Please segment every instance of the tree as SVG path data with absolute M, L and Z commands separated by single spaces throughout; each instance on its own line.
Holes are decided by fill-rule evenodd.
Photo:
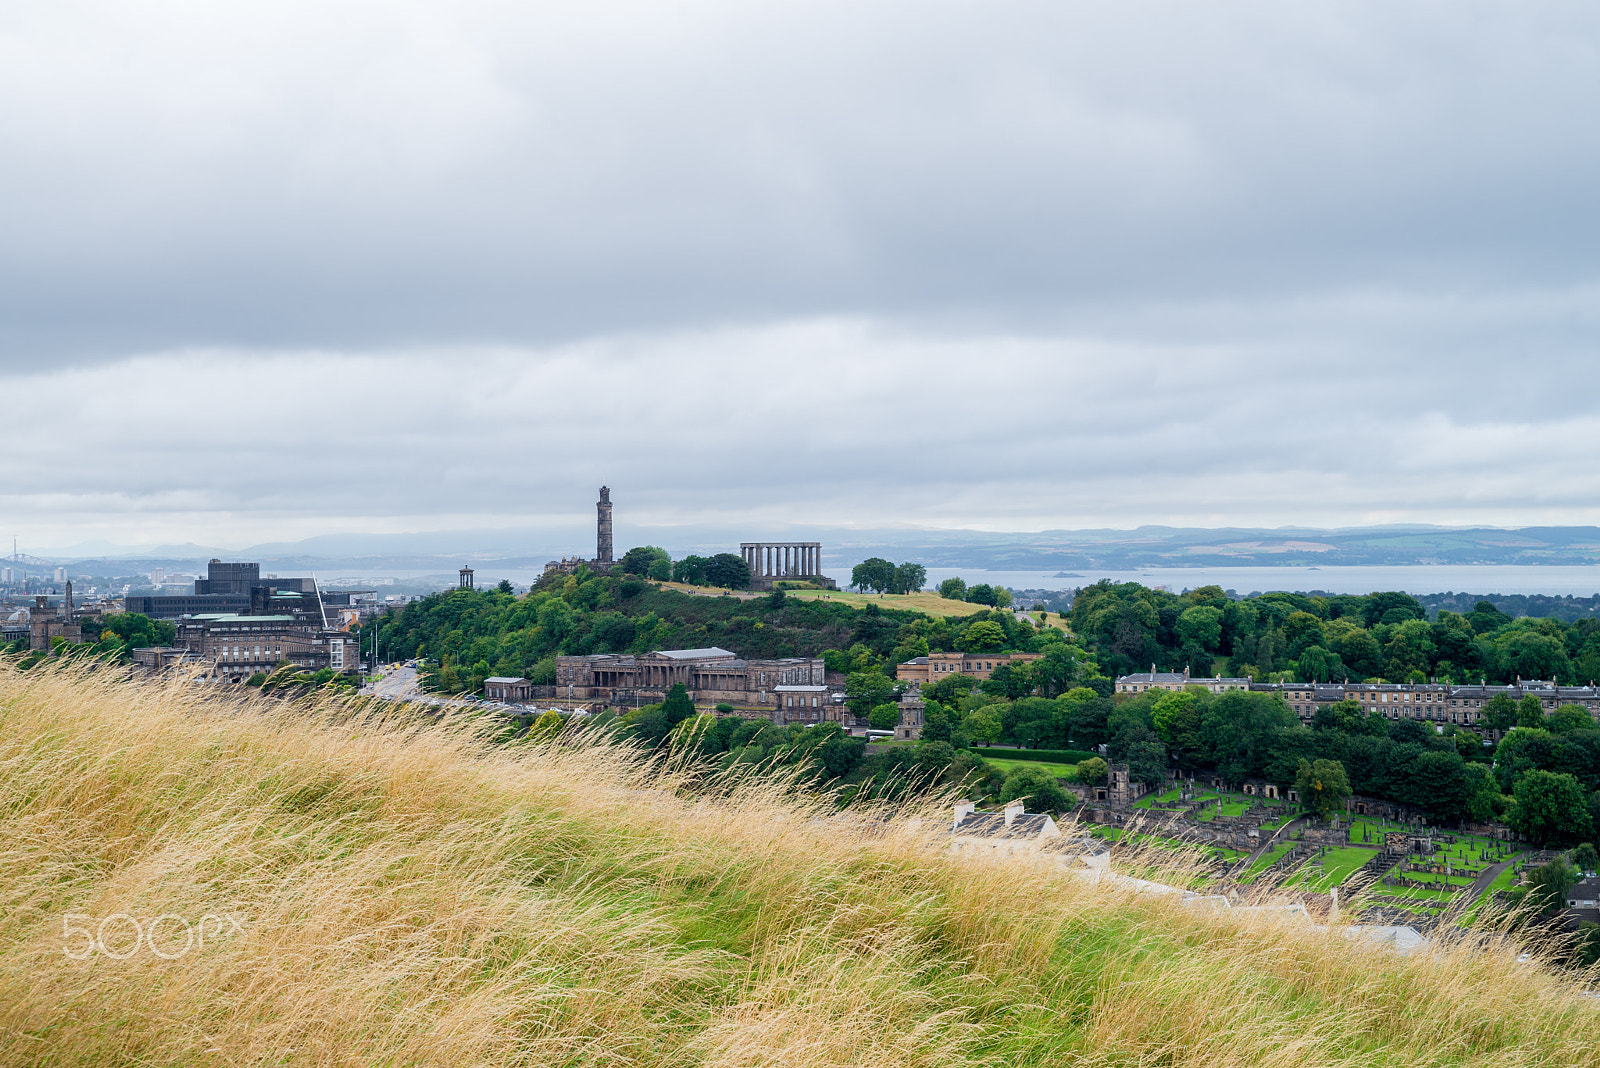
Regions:
M 751 573 L 749 565 L 740 555 L 731 553 L 722 553 L 714 555 L 707 563 L 705 570 L 705 581 L 709 585 L 734 589 L 746 589 L 751 583 Z
M 1177 634 L 1184 648 L 1215 653 L 1219 647 L 1222 633 L 1223 612 L 1217 608 L 1208 606 L 1195 606 L 1184 611 L 1178 618 L 1176 625 Z
M 846 682 L 847 705 L 857 718 L 866 719 L 874 707 L 884 703 L 894 692 L 893 683 L 877 668 L 854 672 L 849 675 Z
M 906 562 L 895 567 L 893 582 L 893 592 L 901 594 L 908 594 L 920 591 L 926 583 L 926 566 L 916 563 Z
M 1170 741 L 1174 724 L 1195 705 L 1196 694 L 1185 691 L 1167 691 L 1157 697 L 1152 708 L 1152 718 L 1155 726 L 1162 736 Z
M 957 643 L 959 649 L 965 652 L 976 653 L 997 651 L 1006 644 L 1005 630 L 997 623 L 990 620 L 979 620 L 966 627 Z
M 1108 766 L 1106 761 L 1099 757 L 1092 757 L 1077 764 L 1074 776 L 1078 782 L 1088 785 L 1097 785 L 1102 786 L 1106 784 L 1108 775 Z
M 1595 718 L 1582 706 L 1569 703 L 1558 708 L 1547 717 L 1545 724 L 1546 728 L 1553 733 L 1562 734 L 1577 730 L 1593 730 L 1596 726 Z
M 1576 880 L 1576 872 L 1563 860 L 1559 858 L 1532 870 L 1525 875 L 1525 883 L 1528 889 L 1523 901 L 1535 913 L 1546 914 L 1555 912 L 1565 907 L 1568 892 Z
M 1006 587 L 997 585 L 993 589 L 993 593 L 994 599 L 993 603 L 996 607 L 1005 608 L 1010 606 L 1013 602 L 1013 595 L 1010 589 Z
M 1539 698 L 1531 694 L 1523 697 L 1517 704 L 1517 726 L 1532 729 L 1541 729 L 1546 726 L 1544 712 Z
M 1389 733 L 1388 724 L 1380 714 L 1369 714 L 1359 702 L 1349 697 L 1340 701 L 1318 707 L 1313 717 L 1312 725 L 1315 730 L 1337 730 L 1348 734 L 1380 736 Z
M 959 577 L 952 577 L 941 582 L 937 588 L 940 596 L 946 599 L 957 600 L 966 600 L 967 584 Z
M 552 740 L 561 733 L 566 724 L 565 718 L 556 710 L 550 709 L 540 715 L 531 725 L 528 732 L 530 738 L 546 741 Z
M 1379 675 L 1383 669 L 1382 651 L 1375 637 L 1369 631 L 1357 630 L 1343 635 L 1334 642 L 1334 650 L 1356 678 L 1365 678 Z
M 1136 726 L 1119 732 L 1108 747 L 1113 759 L 1128 765 L 1130 778 L 1153 788 L 1159 787 L 1165 781 L 1167 761 L 1166 748 L 1156 734 L 1146 726 Z
M 1559 639 L 1534 630 L 1511 627 L 1494 639 L 1495 655 L 1504 677 L 1516 676 L 1525 679 L 1547 679 L 1569 674 L 1570 663 L 1564 645 Z
M 662 710 L 670 726 L 674 726 L 696 714 L 694 703 L 683 683 L 675 683 L 669 690 L 662 704 Z
M 991 606 L 996 605 L 996 592 L 993 586 L 986 584 L 977 584 L 968 588 L 966 594 L 966 600 L 971 603 L 981 604 Z
M 1467 815 L 1468 805 L 1474 790 L 1465 773 L 1465 763 L 1458 752 L 1432 750 L 1418 754 L 1413 764 L 1403 792 L 1397 799 L 1419 806 L 1433 818 L 1453 822 Z
M 1518 715 L 1518 705 L 1506 694 L 1500 693 L 1489 699 L 1483 707 L 1482 719 L 1491 730 L 1506 731 L 1517 725 Z
M 1297 669 L 1296 673 L 1300 680 L 1310 682 L 1327 682 L 1343 678 L 1347 673 L 1340 657 L 1319 645 L 1312 645 L 1302 651 L 1296 663 Z
M 851 585 L 864 593 L 868 589 L 881 593 L 891 590 L 895 583 L 896 570 L 894 565 L 886 559 L 875 557 L 866 559 L 852 569 Z
M 1326 818 L 1341 807 L 1350 796 L 1351 791 L 1344 767 L 1337 761 L 1322 759 L 1312 761 L 1300 760 L 1296 778 L 1296 787 L 1303 806 L 1320 817 Z
M 175 624 L 169 621 L 157 621 L 138 613 L 120 613 L 105 617 L 101 625 L 102 641 L 108 631 L 115 635 L 130 648 L 171 645 L 176 636 Z
M 1582 872 L 1588 872 L 1600 870 L 1600 853 L 1591 842 L 1581 842 L 1572 852 L 1572 861 L 1575 867 Z
M 621 568 L 624 573 L 643 576 L 649 576 L 652 570 L 658 563 L 665 562 L 670 565 L 670 556 L 663 548 L 647 545 L 630 549 L 622 556 Z
M 1594 828 L 1586 793 L 1573 775 L 1542 770 L 1531 770 L 1519 777 L 1514 790 L 1515 804 L 1509 816 L 1509 823 L 1519 834 L 1543 846 L 1552 843 L 1563 844 L 1593 837 Z
M 1056 778 L 1038 765 L 1022 764 L 1008 775 L 1002 788 L 1000 798 L 1003 803 L 1021 798 L 1038 812 L 1059 812 L 1068 808 L 1070 803 Z
M 514 589 L 512 583 L 507 579 L 501 579 L 496 586 L 497 591 L 501 593 L 508 594 L 514 593 Z
M 961 727 L 973 742 L 982 742 L 990 745 L 1000 737 L 1002 728 L 1001 718 L 995 711 L 993 706 L 984 706 L 969 713 L 961 720 Z
M 672 565 L 672 581 L 695 585 L 706 584 L 706 570 L 709 563 L 708 559 L 694 554 L 690 554 Z
M 1490 601 L 1480 600 L 1476 604 L 1472 612 L 1465 617 L 1474 632 L 1481 635 L 1489 633 L 1513 621 L 1512 617 L 1501 611 Z
M 891 730 L 898 726 L 900 719 L 900 708 L 894 703 L 882 703 L 872 708 L 868 715 L 868 726 L 875 730 Z

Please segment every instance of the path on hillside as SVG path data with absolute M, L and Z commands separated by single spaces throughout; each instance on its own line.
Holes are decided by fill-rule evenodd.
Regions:
M 1273 848 L 1280 836 L 1284 836 L 1300 826 L 1306 823 L 1308 817 L 1301 816 L 1291 820 L 1278 829 L 1251 853 L 1236 863 L 1229 876 L 1242 875 L 1255 863 L 1257 859 Z
M 1468 888 L 1469 899 L 1468 904 L 1475 903 L 1493 882 L 1496 878 L 1519 859 L 1520 854 L 1487 868 Z

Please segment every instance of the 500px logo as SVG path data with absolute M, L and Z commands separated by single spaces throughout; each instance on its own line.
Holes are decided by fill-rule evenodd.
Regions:
M 162 959 L 179 959 L 195 948 L 203 948 L 209 930 L 213 940 L 225 933 L 237 935 L 243 928 L 233 917 L 205 914 L 196 925 L 183 916 L 167 913 L 141 922 L 131 914 L 118 912 L 104 917 L 92 929 L 84 924 L 94 924 L 94 918 L 85 914 L 64 914 L 63 921 L 64 954 L 71 960 L 86 960 L 98 953 L 112 959 L 123 960 L 134 957 L 143 947 Z

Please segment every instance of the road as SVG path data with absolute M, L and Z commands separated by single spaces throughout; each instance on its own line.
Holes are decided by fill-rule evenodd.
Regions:
M 394 700 L 418 700 L 424 697 L 415 667 L 387 665 L 380 668 L 380 673 L 375 682 L 362 689 L 363 694 Z

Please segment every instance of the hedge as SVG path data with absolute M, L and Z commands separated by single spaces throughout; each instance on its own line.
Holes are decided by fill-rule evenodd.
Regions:
M 1004 748 L 1000 749 L 987 747 L 973 746 L 973 752 L 979 755 L 986 755 L 1001 759 L 1014 759 L 1069 764 L 1076 764 L 1099 755 L 1095 753 L 1075 750 L 1036 750 Z

